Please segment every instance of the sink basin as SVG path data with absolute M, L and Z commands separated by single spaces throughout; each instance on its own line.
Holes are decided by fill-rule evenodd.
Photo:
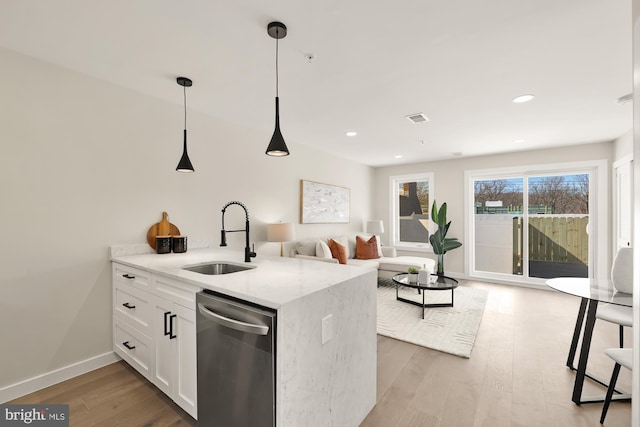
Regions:
M 218 275 L 234 273 L 252 269 L 256 266 L 250 266 L 225 262 L 209 262 L 195 265 L 182 267 L 182 269 L 202 274 L 209 275 Z

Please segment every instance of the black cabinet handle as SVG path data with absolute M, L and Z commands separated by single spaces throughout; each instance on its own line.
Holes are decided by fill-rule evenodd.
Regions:
M 165 312 L 164 315 L 164 335 L 166 336 L 171 334 L 169 327 L 169 321 L 168 323 L 169 315 L 172 313 L 170 312 Z
M 122 305 L 128 309 L 135 309 L 136 307 L 135 305 L 131 305 L 127 302 L 122 304 Z
M 178 315 L 174 314 L 170 316 L 170 332 L 169 337 L 170 339 L 174 339 L 178 336 L 174 334 L 173 327 L 174 326 L 173 319 L 177 317 L 177 316 Z
M 124 345 L 127 349 L 132 350 L 136 348 L 137 347 L 129 345 L 129 341 L 125 341 L 124 343 L 123 341 L 123 347 Z
M 135 279 L 135 276 L 134 276 L 127 274 L 123 274 L 122 276 L 127 279 L 132 280 L 130 279 Z

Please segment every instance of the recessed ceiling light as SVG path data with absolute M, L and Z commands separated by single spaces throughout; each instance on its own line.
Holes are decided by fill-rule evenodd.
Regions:
M 346 136 L 352 137 L 357 135 L 357 132 L 353 131 L 348 131 L 347 133 L 346 131 Z
M 516 97 L 511 101 L 514 103 L 524 103 L 532 100 L 535 96 L 532 94 L 525 94 Z
M 404 156 L 400 155 L 395 155 L 395 158 L 398 159 L 402 158 Z
M 512 142 L 516 143 L 523 143 L 526 141 L 523 139 L 517 139 Z

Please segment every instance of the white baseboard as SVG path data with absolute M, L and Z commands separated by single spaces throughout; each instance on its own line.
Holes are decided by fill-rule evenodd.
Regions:
M 113 351 L 111 351 L 73 364 L 17 383 L 0 388 L 0 403 L 4 403 L 53 385 L 121 360 Z

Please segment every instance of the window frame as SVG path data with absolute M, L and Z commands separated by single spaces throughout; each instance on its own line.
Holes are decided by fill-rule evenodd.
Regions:
M 402 250 L 418 252 L 433 252 L 430 243 L 408 242 L 400 241 L 399 222 L 399 183 L 410 182 L 428 181 L 429 191 L 429 203 L 432 204 L 435 197 L 435 176 L 433 172 L 423 172 L 421 173 L 394 175 L 389 177 L 390 210 L 389 215 L 390 220 L 389 235 L 390 244 L 398 250 Z M 436 230 L 431 220 L 428 229 L 430 234 Z

